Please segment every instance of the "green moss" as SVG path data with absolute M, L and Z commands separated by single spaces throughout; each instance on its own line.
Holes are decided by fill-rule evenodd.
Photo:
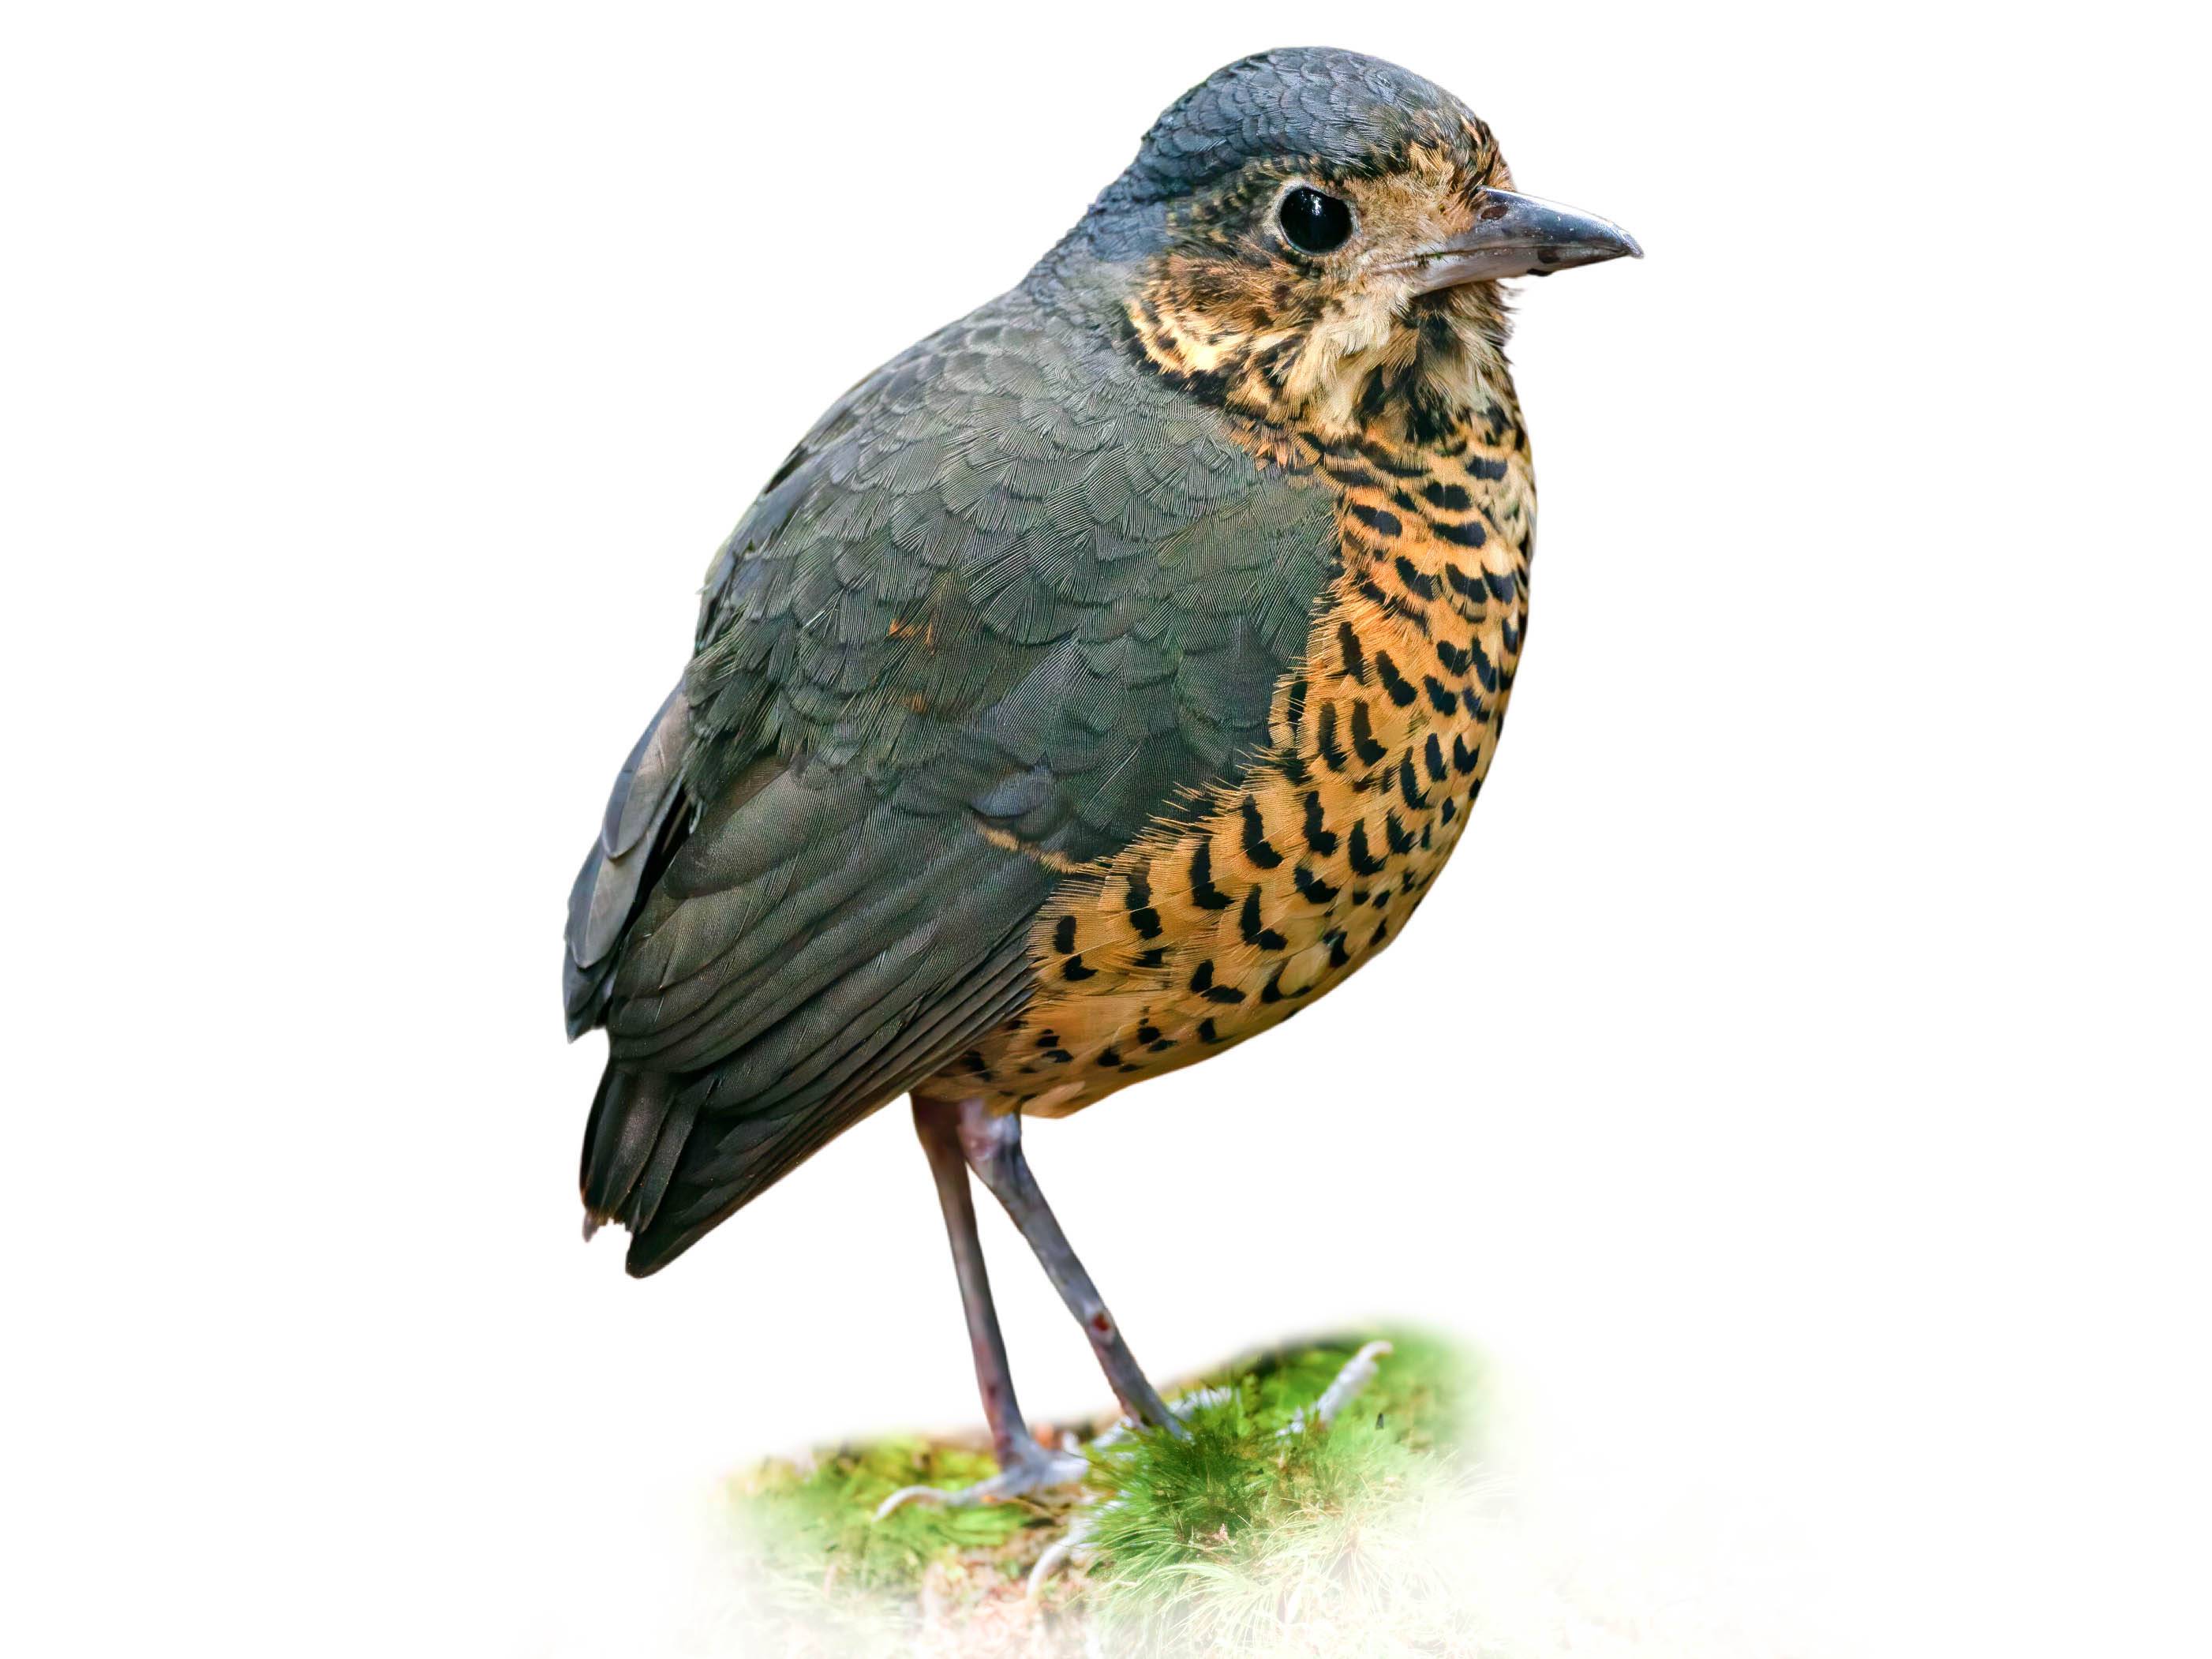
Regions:
M 1470 1465 L 1467 1428 L 1477 1382 L 1466 1360 L 1447 1345 L 1416 1333 L 1392 1333 L 1377 1374 L 1326 1431 L 1279 1433 L 1318 1399 L 1364 1339 L 1313 1341 L 1245 1358 L 1170 1393 L 1218 1387 L 1226 1396 L 1189 1414 L 1187 1437 L 1133 1433 L 1093 1451 L 1088 1491 L 963 1510 L 908 1504 L 877 1523 L 876 1505 L 902 1485 L 963 1486 L 994 1471 L 981 1448 L 898 1438 L 824 1455 L 810 1468 L 769 1464 L 733 1488 L 755 1563 L 814 1624 L 912 1632 L 921 1621 L 1022 1620 L 1034 1652 L 1099 1638 L 1108 1651 L 1275 1651 L 1285 1627 L 1358 1629 L 1370 1636 L 1384 1607 L 1392 1630 L 1413 1626 L 1413 1645 L 1374 1651 L 1458 1652 L 1449 1638 L 1419 1624 L 1430 1564 L 1416 1547 L 1428 1510 L 1463 1498 Z M 1088 1566 L 1058 1581 L 1042 1606 L 1022 1601 L 1023 1582 L 1038 1557 L 1080 1514 L 1089 1527 Z
M 1376 1547 L 1409 1511 L 1446 1498 L 1465 1478 L 1459 1442 L 1472 1380 L 1467 1365 L 1435 1340 L 1401 1334 L 1377 1375 L 1325 1432 L 1279 1433 L 1301 1407 L 1310 1407 L 1357 1348 L 1355 1341 L 1316 1343 L 1251 1362 L 1219 1379 L 1230 1397 L 1192 1413 L 1187 1441 L 1148 1434 L 1098 1453 L 1092 1480 L 1102 1500 L 1094 1510 L 1090 1540 L 1097 1554 L 1087 1580 L 1091 1613 L 1112 1651 L 1273 1651 L 1287 1615 L 1304 1622 L 1360 1623 L 1365 1601 L 1389 1602 L 1404 1589 Z
M 1053 1513 L 1039 1504 L 1010 1504 L 959 1509 L 908 1504 L 878 1522 L 874 1510 L 889 1493 L 907 1485 L 962 1487 L 996 1473 L 996 1464 L 987 1451 L 906 1437 L 839 1450 L 819 1458 L 811 1472 L 787 1464 L 769 1464 L 736 1486 L 734 1496 L 752 1538 L 769 1564 L 826 1583 L 865 1593 L 912 1589 L 930 1562 L 950 1553 L 1002 1550 L 1024 1530 L 1053 1526 Z

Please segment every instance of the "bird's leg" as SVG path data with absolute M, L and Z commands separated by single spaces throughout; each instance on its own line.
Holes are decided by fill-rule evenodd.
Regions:
M 1015 1395 L 1007 1354 L 997 1322 L 976 1224 L 956 1105 L 916 1098 L 913 1103 L 915 1124 L 936 1183 L 963 1298 L 981 1397 L 1000 1474 L 956 1492 L 923 1486 L 903 1487 L 886 1498 L 877 1511 L 878 1520 L 908 1501 L 969 1505 L 1080 1480 L 1089 1465 L 1075 1454 L 1047 1452 L 1026 1426 Z
M 1007 1353 L 996 1316 L 976 1223 L 968 1170 L 958 1137 L 956 1106 L 917 1100 L 913 1106 L 917 1132 L 928 1158 L 944 1215 L 966 1318 L 981 1399 L 995 1454 L 1003 1468 L 1033 1458 L 1039 1450 L 1018 1405 Z
M 1051 1281 L 1083 1327 L 1110 1385 L 1128 1416 L 1183 1434 L 1182 1425 L 1145 1376 L 1042 1195 L 1021 1151 L 1019 1113 L 990 1115 L 979 1100 L 969 1099 L 957 1108 L 958 1139 L 969 1166 L 1002 1203 L 1034 1250 Z

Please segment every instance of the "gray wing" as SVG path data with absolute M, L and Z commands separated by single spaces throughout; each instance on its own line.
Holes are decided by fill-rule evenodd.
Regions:
M 1151 382 L 1101 340 L 1003 300 L 925 342 L 849 392 L 783 465 L 709 569 L 694 663 L 631 757 L 571 902 L 568 992 L 572 1029 L 606 1025 L 611 1063 L 586 1144 L 586 1206 L 633 1227 L 632 1270 L 656 1267 L 857 1118 L 929 1074 L 1013 1012 L 1028 994 L 1027 926 L 1067 866 L 1116 848 L 1264 748 L 1273 689 L 1295 662 L 1334 549 L 1324 493 L 1257 464 L 1207 412 Z

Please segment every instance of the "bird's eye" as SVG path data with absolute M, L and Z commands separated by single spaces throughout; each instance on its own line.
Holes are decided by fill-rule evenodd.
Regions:
M 1354 225 L 1350 208 L 1343 200 L 1302 185 L 1288 191 L 1282 199 L 1278 216 L 1284 235 L 1292 246 L 1308 253 L 1325 254 L 1342 246 L 1351 234 Z

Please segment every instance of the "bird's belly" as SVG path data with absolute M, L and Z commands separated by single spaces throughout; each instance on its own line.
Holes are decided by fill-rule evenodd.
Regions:
M 1343 567 L 1317 608 L 1301 667 L 1276 688 L 1270 719 L 1271 745 L 1236 787 L 1218 789 L 1192 819 L 1156 826 L 1117 855 L 1069 877 L 1040 912 L 1033 936 L 1038 987 L 1024 1011 L 917 1092 L 981 1097 L 995 1109 L 1064 1115 L 1136 1080 L 1194 1061 L 1287 1018 L 1358 968 L 1403 926 L 1459 838 L 1492 757 L 1525 624 L 1532 502 L 1522 450 L 1500 461 L 1475 452 L 1429 462 L 1450 476 L 1419 477 L 1352 458 L 1328 470 L 1340 489 Z

